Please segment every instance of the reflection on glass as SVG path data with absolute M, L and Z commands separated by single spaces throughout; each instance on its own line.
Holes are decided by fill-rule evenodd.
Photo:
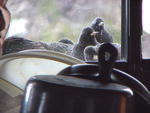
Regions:
M 149 45 L 150 39 L 150 20 L 149 22 L 150 19 L 149 9 L 150 10 L 149 4 L 150 6 L 150 1 L 148 0 L 143 0 L 143 13 L 142 18 L 143 16 L 143 28 L 142 43 L 142 54 L 144 58 L 149 58 L 150 56 L 150 46 L 149 48 L 150 43 Z
M 25 38 L 29 40 L 36 41 L 42 41 L 43 43 L 38 44 L 44 48 L 54 50 L 68 54 L 68 47 L 69 49 L 69 55 L 71 55 L 70 53 L 70 49 L 72 50 L 73 46 L 67 46 L 67 52 L 64 49 L 64 45 L 62 48 L 62 44 L 59 48 L 55 49 L 54 48 L 59 45 L 57 45 L 58 41 L 63 39 L 67 39 L 72 43 L 76 44 L 79 39 L 78 39 L 83 29 L 87 26 L 91 26 L 92 22 L 96 17 L 100 17 L 104 22 L 104 27 L 112 36 L 114 44 L 115 43 L 119 43 L 120 45 L 121 33 L 121 0 L 115 0 L 115 2 L 111 0 L 62 0 L 20 0 L 15 0 L 11 1 L 8 1 L 8 7 L 12 15 L 10 27 L 7 37 L 17 36 Z M 50 44 L 55 43 L 54 45 Z M 63 50 L 59 50 L 61 49 L 63 48 Z M 46 45 L 42 45 L 45 44 L 46 42 Z

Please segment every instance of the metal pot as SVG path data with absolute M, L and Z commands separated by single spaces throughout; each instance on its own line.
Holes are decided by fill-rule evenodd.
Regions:
M 134 96 L 133 92 L 134 90 L 140 95 L 150 104 L 150 98 L 149 91 L 138 81 L 134 78 L 127 74 L 119 70 L 115 69 L 112 70 L 113 64 L 117 56 L 117 50 L 110 44 L 108 43 L 101 46 L 99 50 L 99 65 L 93 64 L 84 64 L 74 65 L 64 69 L 56 76 L 44 75 L 32 77 L 28 82 L 26 86 L 23 103 L 22 102 L 21 113 L 133 113 L 133 102 Z

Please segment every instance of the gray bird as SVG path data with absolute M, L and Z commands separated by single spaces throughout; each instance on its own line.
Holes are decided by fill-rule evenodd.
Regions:
M 92 21 L 91 26 L 96 32 L 99 32 L 96 36 L 97 41 L 100 43 L 104 43 L 104 42 L 108 43 L 112 43 L 113 41 L 112 35 L 104 28 L 104 21 L 99 17 L 97 17 Z
M 65 53 L 63 54 L 71 55 L 72 49 L 74 45 L 67 41 L 68 42 L 64 42 L 60 41 L 59 42 L 47 43 L 47 48 L 45 49 L 50 50 L 52 50 L 58 52 Z
M 66 38 L 64 39 L 62 39 L 57 42 L 60 42 L 65 44 L 69 44 L 73 45 L 73 42 L 70 40 Z
M 97 50 L 98 46 L 97 45 L 95 46 L 87 46 L 84 50 L 84 55 L 85 61 L 97 61 L 98 57 L 97 59 Z
M 3 49 L 2 52 L 3 50 L 3 55 L 11 53 L 19 52 L 19 51 L 31 49 L 45 49 L 46 44 L 45 44 L 41 42 L 35 42 L 24 38 L 22 37 L 12 36 L 6 39 L 5 40 L 3 45 Z
M 38 42 L 26 39 L 22 37 L 13 36 L 8 38 L 4 41 L 3 48 L 3 55 L 11 53 L 20 52 L 18 51 L 33 49 L 40 49 L 51 50 L 63 53 L 70 55 L 72 50 L 73 46 L 69 40 L 65 40 L 65 42 L 60 42 L 62 41 L 58 42 L 49 43 L 43 42 Z M 70 44 L 67 44 L 68 43 Z
M 80 35 L 77 43 L 73 48 L 71 55 L 79 59 L 84 60 L 85 60 L 84 57 L 84 51 L 85 47 L 92 45 L 94 46 L 95 45 L 98 43 L 96 40 L 95 36 L 96 34 L 92 28 L 90 27 L 85 27 L 82 31 Z
M 97 61 L 98 60 L 97 56 L 98 58 L 98 48 L 103 44 L 98 43 L 100 44 L 98 44 L 95 46 L 88 46 L 84 49 L 84 53 L 85 61 Z M 118 51 L 118 55 L 117 59 L 118 61 L 121 57 L 121 45 L 117 43 L 110 43 L 114 46 L 114 48 L 115 46 Z

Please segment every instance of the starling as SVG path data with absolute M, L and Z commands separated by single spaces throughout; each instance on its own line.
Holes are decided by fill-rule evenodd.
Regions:
M 84 57 L 84 51 L 85 47 L 92 45 L 94 46 L 95 45 L 99 42 L 96 41 L 95 34 L 96 34 L 91 27 L 85 27 L 82 31 L 79 37 L 77 44 L 74 45 L 71 55 L 79 59 L 84 60 L 85 60 Z
M 97 57 L 97 53 L 96 48 L 97 50 L 97 45 L 95 46 L 87 46 L 84 50 L 84 55 L 85 61 L 96 61 L 98 59 L 94 57 Z
M 66 38 L 64 39 L 62 39 L 57 42 L 60 42 L 65 44 L 69 44 L 73 45 L 73 42 L 70 40 Z
M 3 48 L 3 55 L 11 53 L 20 52 L 18 51 L 33 49 L 39 49 L 50 50 L 59 52 L 64 53 L 70 55 L 72 50 L 73 46 L 72 44 L 67 44 L 63 42 L 57 42 L 49 43 L 41 42 L 37 42 L 23 38 L 23 37 L 12 36 L 8 38 L 4 41 Z
M 98 56 L 98 48 L 103 44 L 100 43 L 95 46 L 87 46 L 84 50 L 85 61 L 97 61 L 97 56 L 98 58 L 97 54 Z M 121 57 L 121 45 L 117 43 L 110 43 L 114 46 L 114 48 L 115 46 L 118 51 L 118 55 L 117 59 L 118 61 Z
M 47 43 L 47 49 L 46 47 L 47 50 L 51 50 L 63 53 L 69 55 L 71 55 L 72 49 L 74 45 L 72 41 L 66 38 L 62 39 L 57 42 L 49 43 Z
M 12 36 L 6 39 L 5 40 L 3 46 L 3 50 L 2 48 L 3 52 L 3 55 L 11 53 L 19 52 L 19 51 L 31 49 L 45 49 L 45 45 L 44 44 L 40 42 L 35 42 L 24 38 L 22 37 Z
M 50 43 L 47 43 L 47 48 L 45 49 L 50 50 L 51 50 L 62 53 L 69 55 L 71 55 L 72 49 L 74 45 L 72 44 L 69 43 L 71 42 L 66 42 L 66 39 L 65 42 L 62 41 Z
M 104 22 L 101 18 L 97 17 L 92 21 L 91 26 L 96 32 L 98 32 L 96 36 L 97 41 L 100 43 L 104 43 L 104 42 L 108 43 L 112 43 L 113 41 L 111 34 L 104 28 Z

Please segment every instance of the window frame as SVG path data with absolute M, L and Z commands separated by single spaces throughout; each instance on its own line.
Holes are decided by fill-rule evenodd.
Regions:
M 138 79 L 150 90 L 150 59 L 145 59 L 142 57 L 142 53 L 141 38 L 143 32 L 142 23 L 142 0 L 122 0 L 122 38 L 122 58 L 127 60 L 125 60 L 117 61 L 115 64 L 115 68 L 117 68 L 130 74 Z
M 121 18 L 122 22 L 121 27 L 122 31 L 121 36 L 122 36 L 121 43 L 122 48 L 120 49 L 122 50 L 121 53 L 122 56 L 121 56 L 123 60 L 116 62 L 116 68 L 118 68 L 128 73 L 129 73 L 138 79 L 142 81 L 143 81 L 144 77 L 142 75 L 141 77 L 142 69 L 142 57 L 141 44 L 142 26 L 142 0 L 122 0 L 122 13 Z

